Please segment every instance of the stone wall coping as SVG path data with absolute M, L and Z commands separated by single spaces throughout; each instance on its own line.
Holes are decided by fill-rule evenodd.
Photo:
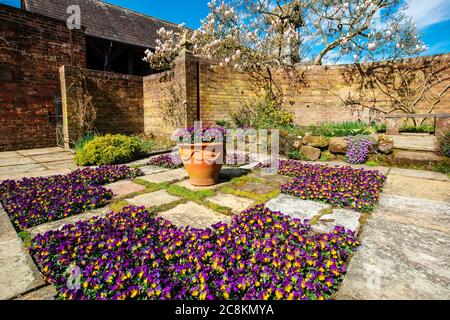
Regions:
M 125 79 L 130 80 L 143 81 L 143 77 L 141 76 L 131 75 L 118 73 L 107 71 L 89 69 L 85 68 L 81 68 L 77 66 L 69 65 L 64 65 L 59 69 L 63 68 L 68 71 L 72 71 L 76 69 L 82 69 L 90 74 L 95 75 L 100 75 L 98 76 L 105 75 L 109 75 L 117 79 Z
M 430 118 L 450 118 L 450 114 L 400 114 L 397 114 L 393 115 L 387 115 L 383 116 L 384 118 L 389 119 L 408 118 L 425 118 L 423 117 Z

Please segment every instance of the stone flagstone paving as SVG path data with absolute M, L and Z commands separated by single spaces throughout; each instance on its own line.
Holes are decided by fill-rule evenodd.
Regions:
M 368 216 L 365 225 L 360 226 L 361 214 L 350 210 L 334 208 L 331 212 L 329 205 L 282 194 L 266 203 L 268 208 L 302 219 L 315 220 L 312 229 L 318 232 L 328 232 L 338 224 L 360 233 L 361 246 L 350 262 L 348 272 L 335 298 L 340 299 L 450 299 L 450 293 L 450 236 L 450 180 L 447 175 L 427 171 L 379 167 L 351 166 L 358 168 L 381 170 L 388 178 L 379 206 Z M 53 287 L 45 284 L 37 268 L 26 251 L 21 240 L 4 212 L 0 209 L 0 299 L 51 299 L 55 292 Z M 74 156 L 58 147 L 0 153 L 0 180 L 68 173 L 76 168 L 72 160 Z M 235 214 L 252 205 L 254 200 L 220 192 L 206 199 L 204 205 L 189 200 L 158 214 L 177 225 L 206 228 L 220 221 L 229 223 L 232 217 L 214 211 L 206 206 L 207 202 L 230 208 Z M 138 178 L 151 183 L 170 182 L 195 190 L 202 190 L 191 186 L 184 168 L 172 170 L 146 165 L 141 167 L 146 175 Z M 131 204 L 149 207 L 179 203 L 183 198 L 171 195 L 165 190 L 155 191 L 124 200 Z M 57 221 L 44 224 L 27 230 L 31 236 L 60 228 L 64 225 L 106 214 L 110 209 L 106 207 Z M 256 174 L 260 181 L 250 181 L 242 185 L 242 190 L 257 193 L 271 192 L 289 179 L 278 175 L 264 176 Z M 131 181 L 121 181 L 108 186 L 120 197 L 143 191 L 144 187 Z M 246 170 L 225 168 L 221 175 L 225 177 L 224 185 L 231 177 L 247 174 Z M 349 165 L 341 162 L 330 162 L 329 165 Z M 147 163 L 143 160 L 136 164 L 141 165 Z M 216 191 L 216 186 L 208 188 Z
M 0 300 L 11 299 L 21 294 L 44 285 L 44 280 L 31 258 L 24 247 L 22 241 L 18 236 L 6 213 L 0 205 Z
M 450 214 L 450 204 L 448 200 L 448 193 L 443 191 L 448 189 L 450 183 L 426 179 L 408 178 L 389 174 L 387 182 L 388 186 L 382 194 L 380 204 L 374 211 L 364 227 L 360 241 L 362 245 L 358 250 L 350 262 L 348 272 L 337 295 L 337 299 L 450 299 L 450 234 L 449 230 Z M 404 185 L 399 189 L 392 188 L 401 180 L 406 180 L 413 184 Z M 438 182 L 441 189 L 433 189 Z
M 233 212 L 234 213 L 239 213 L 250 207 L 254 202 L 253 200 L 247 198 L 241 197 L 236 196 L 231 194 L 219 193 L 212 197 L 207 198 L 207 200 L 221 206 L 230 208 Z
M 166 190 L 160 190 L 155 192 L 143 194 L 130 199 L 125 200 L 131 205 L 138 206 L 144 206 L 148 208 L 153 207 L 160 206 L 164 204 L 168 204 L 175 201 L 182 199 L 174 195 L 170 195 Z
M 190 226 L 196 228 L 207 228 L 214 224 L 218 222 L 223 222 L 230 223 L 232 217 L 217 213 L 209 208 L 205 207 L 193 202 L 186 202 L 188 203 L 181 204 L 172 209 L 158 215 L 170 221 L 174 224 L 178 226 Z
M 145 190 L 145 187 L 128 180 L 123 180 L 125 181 L 120 181 L 113 183 L 105 185 L 104 187 L 113 191 L 115 197 L 122 197 L 136 192 L 140 192 Z
M 171 170 L 157 173 L 143 176 L 139 178 L 143 180 L 152 183 L 175 182 L 180 181 L 186 179 L 188 176 L 186 171 L 183 167 L 179 169 Z

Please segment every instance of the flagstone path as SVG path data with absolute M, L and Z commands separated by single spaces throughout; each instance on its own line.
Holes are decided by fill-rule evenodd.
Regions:
M 370 214 L 362 214 L 349 210 L 332 208 L 327 204 L 299 199 L 288 195 L 274 193 L 280 185 L 290 179 L 279 175 L 256 175 L 249 171 L 257 162 L 238 168 L 223 168 L 221 185 L 209 187 L 193 187 L 184 168 L 172 170 L 146 165 L 146 159 L 132 163 L 140 166 L 145 175 L 133 181 L 121 181 L 108 185 L 114 192 L 116 201 L 157 209 L 157 215 L 169 220 L 176 225 L 203 228 L 220 221 L 230 223 L 232 216 L 255 204 L 260 195 L 271 194 L 266 204 L 268 208 L 282 212 L 296 218 L 311 220 L 314 232 L 328 232 L 337 225 L 341 225 L 359 234 L 361 246 L 349 263 L 348 272 L 335 298 L 340 299 L 450 299 L 450 193 L 450 179 L 446 175 L 425 171 L 380 167 L 352 166 L 372 170 L 378 170 L 387 175 L 387 181 L 378 207 Z M 45 282 L 3 210 L 0 207 L 0 299 L 52 299 L 56 290 Z M 0 153 L 0 180 L 7 179 L 66 173 L 76 168 L 73 164 L 73 154 L 57 148 L 42 149 Z M 47 231 L 60 229 L 64 225 L 106 214 L 111 209 L 107 207 L 37 226 L 26 230 L 31 237 Z M 161 183 L 174 184 L 191 192 L 210 190 L 213 195 L 199 200 L 172 194 L 169 190 L 147 191 L 147 183 L 154 185 Z M 232 179 L 247 174 L 249 178 L 236 185 L 237 194 L 229 194 L 226 188 L 234 183 Z M 214 207 L 229 208 L 228 215 Z M 349 165 L 341 162 L 328 162 L 327 165 Z M 253 194 L 255 198 L 248 198 L 248 194 Z

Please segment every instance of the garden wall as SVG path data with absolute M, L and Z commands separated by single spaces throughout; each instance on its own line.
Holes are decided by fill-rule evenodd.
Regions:
M 404 113 L 407 108 L 414 109 L 414 113 L 450 113 L 450 95 L 448 91 L 450 83 L 450 54 L 410 59 L 399 62 L 379 62 L 354 65 L 318 66 L 303 66 L 298 68 L 288 76 L 284 73 L 273 73 L 273 83 L 279 87 L 284 96 L 283 105 L 295 115 L 295 123 L 302 125 L 361 120 L 367 123 L 374 121 L 384 122 L 383 116 L 389 113 Z M 261 90 L 255 89 L 254 78 L 247 74 L 230 71 L 209 60 L 197 58 L 185 51 L 177 60 L 170 78 L 165 74 L 157 74 L 144 78 L 144 95 L 145 131 L 156 133 L 164 133 L 174 126 L 167 126 L 168 119 L 183 116 L 184 109 L 191 110 L 191 118 L 184 118 L 184 123 L 192 124 L 194 112 L 199 104 L 199 116 L 204 124 L 214 124 L 216 120 L 230 119 L 230 114 L 239 110 L 243 105 L 260 101 L 263 95 Z M 180 99 L 174 99 L 173 86 L 178 87 Z M 167 109 L 168 101 L 172 101 L 172 106 Z
M 416 113 L 450 113 L 450 54 L 405 60 L 394 64 L 389 62 L 368 63 L 359 65 L 305 66 L 296 69 L 295 74 L 290 76 L 279 73 L 273 73 L 273 84 L 280 88 L 284 96 L 283 105 L 295 115 L 295 123 L 302 125 L 309 125 L 327 122 L 338 122 L 360 120 L 368 123 L 379 120 L 387 113 L 404 113 L 403 109 L 410 107 Z M 255 91 L 250 84 L 255 79 L 246 74 L 228 71 L 203 59 L 201 69 L 201 121 L 211 124 L 220 119 L 230 119 L 230 112 L 237 112 L 243 103 L 256 102 L 261 99 L 256 98 Z M 399 81 L 404 78 L 406 83 Z
M 60 70 L 61 85 L 64 122 L 64 140 L 66 147 L 75 143 L 80 135 L 80 120 L 83 115 L 80 115 L 81 109 L 85 107 L 89 109 L 89 105 L 95 109 L 95 121 L 91 124 L 95 132 L 103 134 L 108 133 L 139 134 L 144 132 L 143 84 L 143 78 L 139 76 L 126 75 L 115 73 L 92 70 L 70 66 L 63 66 Z
M 199 60 L 185 51 L 176 59 L 174 68 L 170 71 L 156 74 L 144 77 L 143 85 L 144 97 L 144 116 L 145 132 L 159 135 L 170 135 L 174 129 L 182 127 L 188 127 L 193 125 L 195 120 L 199 119 L 198 100 L 198 72 Z
M 0 151 L 52 146 L 56 146 L 55 98 L 60 97 L 59 67 L 66 64 L 85 66 L 85 38 L 83 30 L 73 32 L 68 29 L 65 22 L 0 4 Z

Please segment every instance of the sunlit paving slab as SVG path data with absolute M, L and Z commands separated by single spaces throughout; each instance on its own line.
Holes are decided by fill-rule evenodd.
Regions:
M 10 166 L 0 167 L 0 176 L 12 175 L 17 174 L 31 172 L 48 170 L 47 168 L 39 164 L 35 163 L 30 163 L 32 164 L 27 164 Z
M 144 206 L 148 208 L 153 207 L 159 206 L 173 202 L 181 199 L 181 198 L 170 194 L 164 190 L 159 190 L 159 191 L 143 194 L 130 199 L 125 200 L 130 204 L 136 206 Z
M 47 148 L 40 148 L 24 150 L 21 150 L 15 151 L 19 154 L 23 156 L 30 156 L 47 154 L 56 153 L 64 151 L 66 151 L 65 149 L 58 147 L 51 147 Z
M 337 299 L 450 299 L 450 250 L 450 235 L 445 233 L 395 222 L 379 217 L 370 218 L 365 226 L 361 239 L 361 246 L 351 260 L 348 271 L 337 295 Z
M 71 160 L 65 160 L 53 162 L 43 163 L 40 164 L 50 170 L 66 169 L 71 170 L 75 170 L 79 168 L 75 163 L 73 159 Z
M 22 241 L 18 236 L 2 207 L 0 205 L 0 294 L 0 300 L 10 299 L 43 285 L 44 281 L 33 261 L 26 251 Z
M 7 158 L 21 156 L 15 151 L 3 151 L 5 152 L 0 152 L 0 158 Z
M 150 165 L 145 165 L 147 166 L 142 166 L 138 168 L 146 175 L 163 172 L 169 171 L 169 169 L 163 168 L 158 166 Z
M 280 194 L 279 196 L 271 200 L 266 203 L 266 207 L 273 211 L 277 211 L 290 216 L 293 218 L 296 218 L 304 220 L 310 220 L 314 217 L 320 215 L 322 210 L 326 209 L 330 207 L 329 205 L 313 201 L 300 199 L 297 197 L 284 194 Z
M 402 168 L 391 168 L 390 173 L 392 175 L 405 176 L 415 178 L 443 181 L 450 182 L 450 179 L 448 175 L 442 173 L 423 170 L 406 169 Z
M 184 168 L 180 168 L 180 169 L 171 170 L 143 176 L 144 177 L 139 177 L 139 178 L 148 182 L 154 183 L 173 182 L 179 181 L 184 179 L 188 177 L 188 175 L 185 169 Z
M 18 297 L 14 300 L 54 300 L 54 298 L 56 294 L 56 290 L 54 286 L 50 285 L 44 287 Z
M 444 202 L 394 195 L 383 195 L 378 206 L 371 215 L 374 217 L 382 217 L 386 220 L 394 222 L 415 225 L 432 230 L 444 232 L 450 235 L 450 202 Z
M 450 201 L 450 183 L 442 181 L 430 180 L 390 174 L 386 182 L 384 189 L 384 194 L 391 194 L 423 199 L 442 201 Z
M 253 200 L 247 198 L 235 196 L 235 195 L 223 193 L 219 193 L 214 196 L 206 199 L 209 201 L 221 206 L 230 208 L 234 213 L 239 213 L 251 206 L 254 202 Z
M 13 157 L 6 157 L 0 158 L 0 167 L 7 166 L 13 166 L 29 164 L 34 164 L 38 162 L 28 157 L 15 156 Z
M 317 224 L 313 225 L 312 228 L 315 232 L 324 233 L 328 233 L 333 232 L 336 226 L 341 226 L 348 230 L 355 232 L 357 234 L 360 228 L 360 224 L 359 220 L 361 216 L 361 214 L 355 211 L 344 209 L 333 209 L 333 212 L 330 214 L 324 214 L 318 219 Z
M 53 230 L 59 230 L 64 226 L 68 224 L 74 224 L 79 221 L 86 220 L 97 217 L 101 217 L 105 215 L 112 210 L 108 207 L 103 207 L 91 211 L 71 216 L 64 219 L 59 220 L 46 223 L 25 230 L 33 237 L 39 234 L 43 234 L 48 231 Z
M 30 156 L 30 160 L 31 158 L 37 162 L 45 162 L 43 163 L 49 162 L 53 162 L 65 160 L 72 160 L 74 159 L 74 155 L 72 153 L 68 152 L 60 152 L 56 153 L 51 153 L 47 154 L 37 155 Z
M 231 217 L 226 215 L 220 214 L 206 207 L 200 205 L 193 202 L 186 202 L 188 203 L 181 204 L 172 209 L 158 215 L 170 221 L 174 224 L 178 226 L 190 226 L 196 228 L 207 228 L 216 223 L 220 222 L 231 223 Z
M 128 195 L 136 192 L 140 192 L 145 190 L 145 187 L 141 185 L 134 183 L 135 182 L 124 180 L 126 181 L 120 181 L 113 183 L 105 185 L 104 187 L 113 191 L 115 197 L 120 197 Z

